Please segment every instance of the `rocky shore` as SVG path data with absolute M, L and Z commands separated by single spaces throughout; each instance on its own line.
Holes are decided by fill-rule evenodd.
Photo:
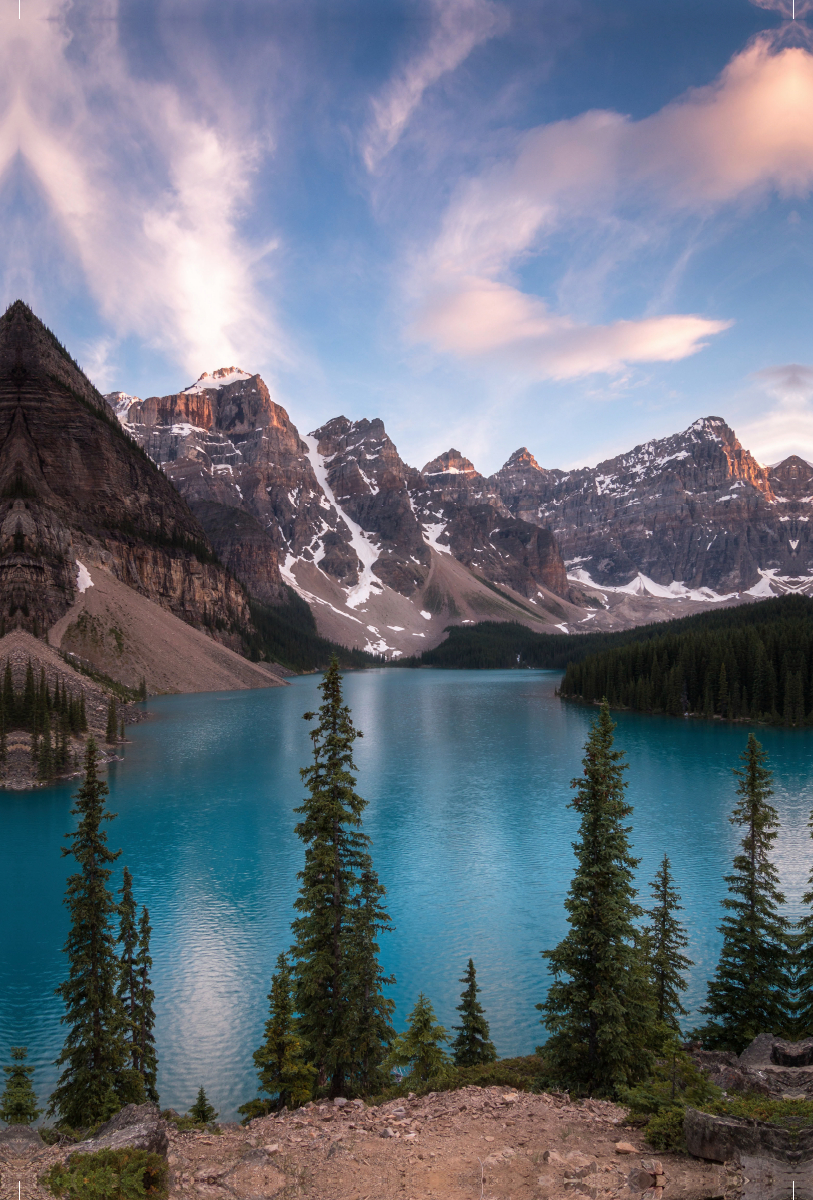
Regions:
M 362 1101 L 310 1104 L 294 1112 L 256 1119 L 246 1127 L 228 1124 L 210 1132 L 181 1132 L 160 1118 L 154 1105 L 131 1111 L 135 1136 L 129 1143 L 168 1154 L 171 1200 L 246 1200 L 301 1197 L 313 1200 L 533 1200 L 584 1196 L 594 1200 L 631 1200 L 635 1196 L 688 1200 L 738 1196 L 742 1179 L 734 1168 L 669 1154 L 653 1154 L 639 1133 L 623 1125 L 626 1110 L 607 1101 L 587 1100 L 572 1104 L 566 1095 L 530 1094 L 495 1087 L 471 1087 L 368 1107 Z M 67 1159 L 74 1149 L 92 1149 L 127 1137 L 120 1118 L 114 1131 L 80 1146 L 45 1146 L 36 1135 L 16 1139 L 0 1134 L 0 1198 L 16 1200 L 18 1181 L 27 1200 L 47 1200 L 38 1180 L 55 1162 Z

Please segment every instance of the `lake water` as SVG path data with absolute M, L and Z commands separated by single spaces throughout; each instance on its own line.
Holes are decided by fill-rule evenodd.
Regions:
M 396 930 L 382 939 L 384 968 L 396 975 L 397 1029 L 422 989 L 447 1027 L 453 1023 L 467 957 L 475 961 L 494 1040 L 501 1055 L 531 1052 L 544 1037 L 534 1005 L 545 996 L 548 976 L 539 951 L 553 946 L 566 932 L 562 902 L 573 871 L 576 817 L 568 805 L 593 711 L 561 703 L 554 694 L 558 673 L 382 670 L 345 675 L 345 694 L 364 739 L 356 744 L 359 792 L 370 802 L 364 820 Z M 276 955 L 290 944 L 289 928 L 303 849 L 292 831 L 303 793 L 298 771 L 309 759 L 310 741 L 302 713 L 317 706 L 319 677 L 309 676 L 283 689 L 161 698 L 148 703 L 149 720 L 129 729 L 125 760 L 110 771 L 110 843 L 133 873 L 137 900 L 151 909 L 161 1103 L 186 1110 L 201 1083 L 224 1120 L 257 1091 L 252 1059 L 267 1012 L 266 996 Z M 699 1006 L 719 948 L 720 903 L 737 836 L 727 819 L 734 802 L 733 768 L 746 741 L 746 728 L 619 713 L 616 742 L 627 754 L 634 846 L 644 887 L 667 851 L 682 892 L 694 966 L 687 1007 Z M 75 786 L 60 785 L 25 794 L 1 793 L 3 839 L 0 854 L 0 1060 L 12 1044 L 28 1044 L 40 1097 L 49 1095 L 64 1034 L 55 988 L 65 975 L 64 881 L 73 860 L 59 858 Z M 771 759 L 782 826 L 776 856 L 791 906 L 801 897 L 813 859 L 806 823 L 813 801 L 813 734 L 804 731 L 757 729 Z

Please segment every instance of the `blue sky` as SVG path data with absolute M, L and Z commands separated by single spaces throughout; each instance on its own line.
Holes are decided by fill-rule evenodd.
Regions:
M 233 365 L 260 372 L 303 433 L 341 412 L 352 419 L 381 416 L 406 461 L 418 466 L 453 444 L 489 473 L 524 443 L 546 467 L 590 463 L 710 414 L 723 415 L 763 463 L 795 452 L 813 460 L 813 208 L 813 0 L 796 0 L 796 22 L 789 21 L 791 0 L 413 0 L 236 0 L 20 0 L 0 0 L 0 266 L 5 303 L 21 295 L 66 342 L 99 387 L 145 395 L 177 391 L 206 370 Z

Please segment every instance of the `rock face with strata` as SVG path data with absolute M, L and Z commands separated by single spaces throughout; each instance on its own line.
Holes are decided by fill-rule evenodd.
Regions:
M 273 603 L 279 596 L 281 576 L 293 562 L 312 563 L 347 591 L 357 586 L 368 565 L 376 579 L 403 596 L 412 596 L 425 586 L 431 569 L 431 547 L 453 556 L 484 578 L 535 598 L 540 584 L 563 596 L 568 590 L 564 564 L 551 532 L 513 516 L 495 490 L 457 450 L 450 450 L 419 471 L 404 463 L 379 419 L 352 422 L 343 416 L 333 419 L 303 439 L 284 410 L 274 402 L 260 377 L 232 367 L 203 376 L 183 393 L 140 401 L 121 392 L 106 397 L 127 429 L 163 469 L 189 503 L 221 557 L 252 593 Z
M 239 633 L 224 632 L 248 626 L 249 616 L 243 588 L 212 560 L 203 530 L 176 490 L 112 417 L 105 402 L 50 333 L 25 305 L 16 301 L 0 320 L 0 618 L 5 629 L 17 627 L 40 634 L 64 615 L 76 597 L 76 555 L 80 552 L 100 562 L 133 588 L 200 628 L 222 627 L 224 637 L 239 641 Z
M 720 417 L 700 419 L 680 434 L 641 445 L 630 452 L 588 468 L 567 472 L 543 470 L 523 447 L 489 481 L 513 514 L 552 528 L 570 567 L 601 586 L 625 586 L 640 573 L 665 588 L 677 581 L 692 589 L 708 588 L 720 594 L 745 590 L 759 583 L 761 571 L 792 578 L 813 575 L 813 550 L 809 530 L 813 470 L 796 456 L 773 468 L 761 467 Z

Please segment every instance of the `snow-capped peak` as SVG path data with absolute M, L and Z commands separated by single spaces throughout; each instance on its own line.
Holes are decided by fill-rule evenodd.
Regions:
M 233 366 L 226 368 L 220 368 L 211 373 L 204 372 L 193 385 L 185 389 L 181 394 L 192 394 L 199 393 L 205 390 L 217 390 L 225 386 L 252 378 L 252 376 L 241 369 Z
M 104 398 L 109 406 L 113 409 L 120 422 L 126 423 L 130 408 L 133 404 L 140 403 L 140 398 L 136 396 L 130 395 L 122 391 L 118 391 L 106 394 Z

